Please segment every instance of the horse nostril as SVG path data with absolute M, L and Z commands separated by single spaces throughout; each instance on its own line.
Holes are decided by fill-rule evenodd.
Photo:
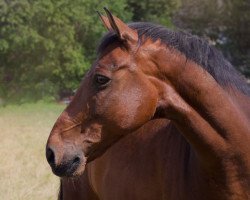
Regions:
M 80 156 L 79 158 L 78 156 L 74 158 L 73 163 L 74 164 L 81 162 L 80 161 Z
M 55 155 L 52 149 L 51 148 L 47 148 L 46 152 L 46 156 L 47 160 L 50 165 L 55 165 Z

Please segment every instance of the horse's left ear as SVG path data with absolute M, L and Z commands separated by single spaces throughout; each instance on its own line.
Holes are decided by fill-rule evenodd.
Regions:
M 123 41 L 128 45 L 136 45 L 138 42 L 138 35 L 137 31 L 136 31 L 131 28 L 126 24 L 120 20 L 120 19 L 112 15 L 110 11 L 106 8 L 103 9 L 106 11 L 109 23 L 112 29 L 119 37 L 122 41 Z M 106 22 L 108 21 L 104 18 L 101 20 L 105 20 Z
M 112 29 L 111 25 L 110 25 L 108 17 L 101 15 L 99 11 L 97 11 L 97 13 L 99 16 L 105 28 L 109 31 L 113 30 Z

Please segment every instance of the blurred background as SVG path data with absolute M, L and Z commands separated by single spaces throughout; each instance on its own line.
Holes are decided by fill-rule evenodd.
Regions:
M 0 199 L 56 199 L 58 180 L 50 171 L 49 167 L 46 163 L 44 149 L 49 132 L 54 122 L 74 93 L 84 75 L 95 58 L 95 52 L 98 42 L 105 31 L 95 10 L 103 11 L 104 6 L 108 7 L 113 13 L 126 22 L 141 21 L 149 21 L 164 25 L 169 28 L 178 30 L 182 29 L 203 37 L 222 51 L 224 55 L 246 78 L 250 79 L 250 0 L 244 0 L 104 0 L 0 0 L 0 138 L 0 156 L 1 160 L 0 171 Z
M 103 6 L 107 6 L 112 12 L 126 22 L 137 21 L 147 21 L 159 23 L 173 29 L 183 29 L 206 38 L 214 45 L 221 49 L 224 54 L 233 65 L 246 76 L 250 78 L 250 0 L 150 0 L 76 0 L 72 1 L 68 0 L 0 0 L 0 96 L 2 103 L 12 101 L 21 103 L 39 100 L 57 100 L 71 94 L 78 86 L 81 79 L 95 58 L 95 50 L 100 38 L 105 31 L 95 11 L 103 11 Z

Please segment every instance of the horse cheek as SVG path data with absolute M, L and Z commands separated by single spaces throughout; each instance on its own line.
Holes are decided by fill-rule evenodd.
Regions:
M 156 110 L 157 104 L 157 100 L 155 92 L 156 91 L 150 90 L 145 94 L 140 106 L 139 105 L 138 112 L 139 110 L 138 119 L 137 121 L 141 124 L 144 124 L 151 119 L 154 115 Z
M 123 129 L 127 129 L 131 131 L 136 129 L 140 127 L 144 124 L 151 119 L 155 112 L 156 106 L 156 99 L 154 93 L 154 91 L 150 91 L 150 90 L 145 94 L 144 90 L 143 89 L 134 88 L 134 89 L 129 91 L 126 95 L 125 91 L 123 94 L 124 96 L 121 95 L 120 104 L 120 114 L 119 121 L 120 125 Z

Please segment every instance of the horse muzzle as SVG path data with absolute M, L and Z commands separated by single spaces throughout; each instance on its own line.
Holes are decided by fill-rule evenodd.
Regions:
M 79 175 L 84 171 L 86 163 L 87 158 L 83 155 L 82 151 L 64 151 L 60 148 L 59 150 L 49 146 L 47 146 L 46 149 L 46 157 L 49 164 L 54 174 L 60 177 L 68 177 L 75 176 Z

